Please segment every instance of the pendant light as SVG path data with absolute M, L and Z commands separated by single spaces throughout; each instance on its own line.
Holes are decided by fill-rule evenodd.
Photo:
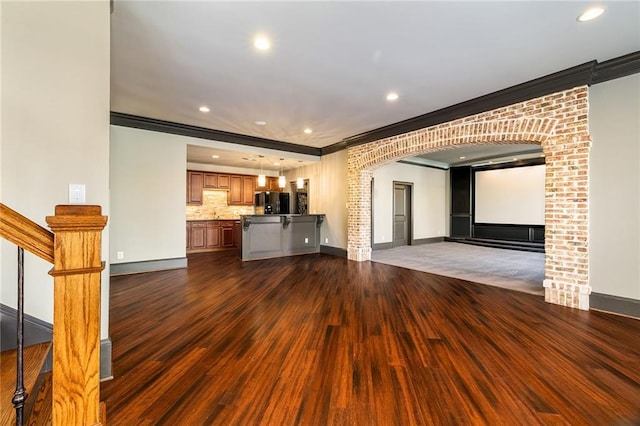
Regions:
M 304 181 L 302 177 L 298 177 L 296 182 L 297 186 L 297 189 L 303 189 L 304 187 Z
M 264 175 L 263 168 L 263 160 L 264 156 L 263 155 L 259 155 L 260 159 L 260 173 L 258 176 L 258 185 L 259 187 L 263 187 L 266 186 L 266 176 Z
M 283 163 L 284 159 L 282 157 L 280 160 L 281 169 L 280 167 L 280 173 L 278 179 L 278 186 L 280 189 L 284 189 L 286 185 L 286 178 L 283 173 Z

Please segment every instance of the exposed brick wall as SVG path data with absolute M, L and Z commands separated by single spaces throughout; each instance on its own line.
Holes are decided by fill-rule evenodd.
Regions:
M 365 262 L 371 258 L 371 179 L 374 168 L 414 155 L 471 145 L 517 143 L 541 144 L 546 157 L 545 197 L 545 301 L 588 310 L 590 289 L 588 277 L 588 177 L 590 138 L 588 132 L 588 88 L 583 86 L 396 136 L 348 148 L 348 259 Z

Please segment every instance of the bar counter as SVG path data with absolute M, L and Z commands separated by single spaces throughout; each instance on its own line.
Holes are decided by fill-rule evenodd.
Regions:
M 325 218 L 325 214 L 310 214 L 306 215 L 294 214 L 267 214 L 263 215 L 241 215 L 242 237 L 241 235 L 242 261 L 264 259 L 312 253 L 318 253 L 320 249 L 320 229 Z

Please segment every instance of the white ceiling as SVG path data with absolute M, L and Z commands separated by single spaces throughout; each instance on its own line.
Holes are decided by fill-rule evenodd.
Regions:
M 448 106 L 593 60 L 600 62 L 640 50 L 640 2 L 599 2 L 607 10 L 597 21 L 577 23 L 576 16 L 593 3 L 583 1 L 429 2 L 341 2 L 133 1 L 115 1 L 112 17 L 111 70 L 111 107 L 113 111 L 320 148 L 361 133 Z M 251 42 L 258 32 L 269 36 L 273 46 L 269 52 L 257 52 Z M 401 97 L 391 104 L 384 98 L 391 89 Z M 198 111 L 201 104 L 210 107 L 209 114 Z M 303 133 L 305 126 L 314 129 L 310 136 Z M 266 120 L 266 126 L 256 126 L 255 120 Z

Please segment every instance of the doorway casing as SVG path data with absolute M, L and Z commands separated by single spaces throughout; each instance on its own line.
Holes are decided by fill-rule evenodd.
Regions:
M 348 259 L 358 261 L 366 261 L 371 259 L 371 180 L 374 169 L 410 156 L 470 145 L 518 143 L 541 145 L 546 159 L 545 192 L 545 301 L 552 303 L 588 310 L 590 289 L 588 277 L 588 177 L 590 138 L 588 131 L 588 86 L 582 86 L 403 134 L 359 145 L 349 147 L 347 152 L 348 198 Z

